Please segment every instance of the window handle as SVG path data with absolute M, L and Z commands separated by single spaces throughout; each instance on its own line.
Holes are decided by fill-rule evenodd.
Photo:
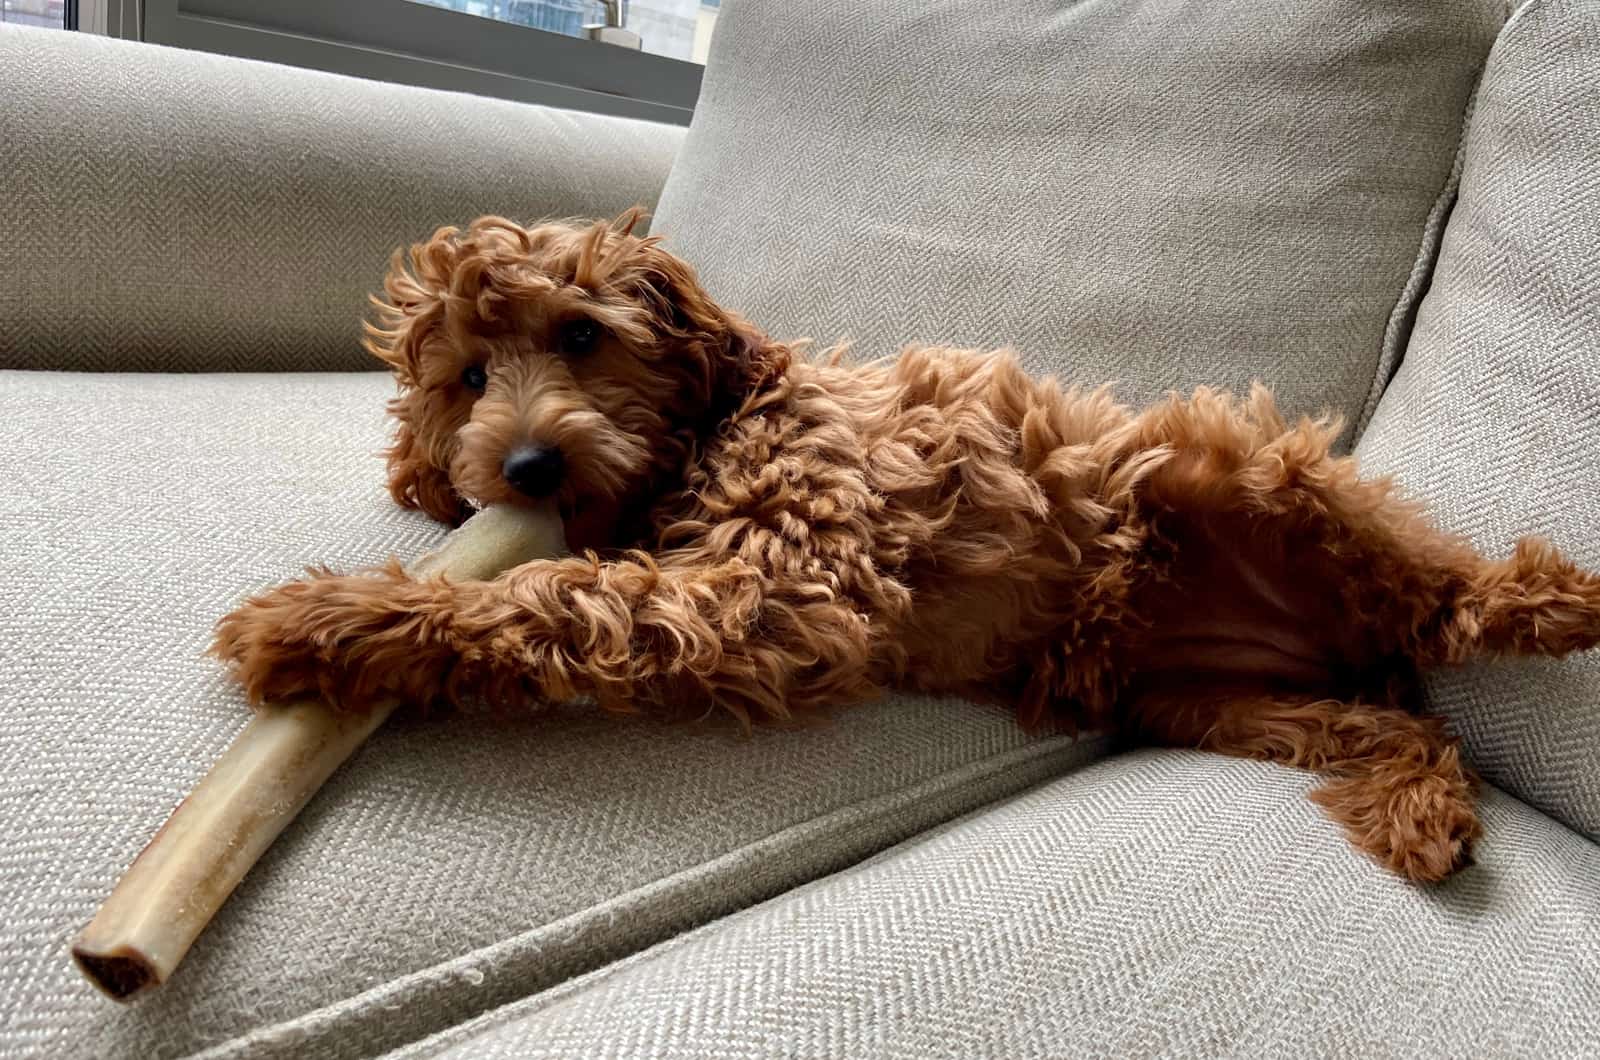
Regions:
M 627 0 L 600 0 L 603 8 L 603 22 L 598 24 L 586 24 L 583 28 L 587 37 L 592 40 L 636 50 L 642 50 L 642 37 L 636 32 L 625 28 L 627 9 Z

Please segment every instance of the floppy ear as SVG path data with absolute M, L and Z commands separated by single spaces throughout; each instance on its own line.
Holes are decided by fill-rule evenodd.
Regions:
M 370 296 L 377 320 L 363 321 L 363 346 L 394 372 L 403 387 L 420 385 L 425 341 L 439 333 L 445 320 L 450 273 L 459 254 L 459 231 L 449 227 L 437 230 L 429 241 L 411 246 L 408 252 L 397 250 L 392 257 L 383 282 L 383 294 Z
M 383 295 L 370 298 L 376 309 L 376 321 L 364 321 L 363 346 L 392 370 L 402 391 L 389 405 L 389 411 L 399 422 L 393 445 L 386 451 L 389 491 L 398 505 L 419 509 L 445 524 L 458 525 L 471 513 L 449 481 L 448 455 L 429 443 L 420 430 L 448 413 L 443 408 L 431 408 L 429 396 L 422 385 L 425 345 L 431 341 L 442 342 L 450 273 L 456 267 L 460 248 L 459 231 L 453 228 L 441 228 L 427 241 L 395 253 L 385 278 Z
M 394 500 L 403 507 L 419 509 L 437 520 L 451 526 L 460 525 L 470 513 L 467 505 L 451 484 L 448 473 L 430 461 L 413 428 L 402 418 L 393 444 L 386 452 L 389 491 Z
M 690 265 L 660 247 L 656 236 L 638 242 L 639 297 L 652 307 L 673 357 L 684 367 L 686 397 L 701 410 L 722 418 L 736 410 L 746 397 L 778 377 L 789 366 L 790 348 L 771 340 L 759 329 L 735 313 L 722 308 L 705 291 Z

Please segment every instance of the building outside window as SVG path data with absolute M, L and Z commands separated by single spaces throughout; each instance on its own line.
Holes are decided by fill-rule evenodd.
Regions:
M 0 22 L 49 28 L 61 28 L 65 25 L 66 5 L 65 0 L 0 0 Z
M 645 52 L 703 64 L 721 0 L 632 0 L 627 5 L 627 27 L 641 35 Z M 415 0 L 422 3 L 480 17 L 516 24 L 569 36 L 582 36 L 584 25 L 601 22 L 602 5 L 585 0 Z

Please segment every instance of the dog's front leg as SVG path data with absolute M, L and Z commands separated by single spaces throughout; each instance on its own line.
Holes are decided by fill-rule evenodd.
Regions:
M 608 708 L 664 707 L 679 711 L 703 711 L 715 704 L 745 716 L 785 717 L 791 710 L 875 693 L 867 674 L 870 622 L 831 593 L 778 580 L 737 558 L 709 565 L 663 565 L 642 554 L 612 563 L 580 558 L 534 561 L 487 583 L 408 579 L 397 567 L 359 575 L 319 575 L 275 589 L 248 602 L 220 623 L 213 653 L 228 661 L 253 702 L 312 692 L 346 709 L 359 709 L 386 695 L 419 704 L 481 695 L 498 702 L 530 698 L 559 701 L 590 694 Z
M 364 710 L 380 698 L 398 696 L 410 702 L 431 702 L 439 697 L 449 672 L 450 637 L 447 618 L 473 583 L 413 579 L 396 564 L 351 575 L 314 570 L 308 577 L 268 590 L 248 600 L 218 623 L 210 653 L 231 664 L 233 673 L 253 703 L 311 694 L 343 709 Z

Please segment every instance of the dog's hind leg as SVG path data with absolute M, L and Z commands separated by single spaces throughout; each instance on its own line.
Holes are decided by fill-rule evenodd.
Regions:
M 1418 717 L 1404 711 L 1295 696 L 1176 688 L 1147 690 L 1133 700 L 1127 720 L 1144 740 L 1169 745 L 1195 747 L 1234 756 L 1260 759 L 1327 774 L 1327 780 L 1309 795 L 1345 832 L 1351 843 L 1397 874 L 1417 882 L 1437 881 L 1470 862 L 1470 845 L 1481 831 L 1474 807 L 1476 782 L 1439 719 Z
M 1165 447 L 1171 454 L 1141 485 L 1148 516 L 1173 553 L 1172 575 L 1181 591 L 1166 590 L 1153 601 L 1155 613 L 1186 614 L 1192 627 L 1216 622 L 1218 580 L 1228 583 L 1227 618 L 1236 631 L 1257 640 L 1315 637 L 1330 662 L 1347 671 L 1362 671 L 1402 657 L 1424 667 L 1461 663 L 1477 655 L 1502 653 L 1559 655 L 1600 645 L 1600 576 L 1581 570 L 1545 542 L 1528 538 L 1505 560 L 1488 560 L 1463 539 L 1439 530 L 1386 480 L 1362 479 L 1354 459 L 1331 454 L 1336 424 L 1304 420 L 1290 427 L 1278 414 L 1268 393 L 1258 388 L 1244 401 L 1205 391 L 1157 405 L 1141 417 L 1142 447 Z
M 1562 655 L 1600 646 L 1600 576 L 1581 569 L 1541 538 L 1523 538 L 1511 557 L 1499 561 L 1481 560 L 1465 576 L 1441 614 L 1435 634 L 1423 648 L 1422 662 L 1458 663 L 1481 653 Z

